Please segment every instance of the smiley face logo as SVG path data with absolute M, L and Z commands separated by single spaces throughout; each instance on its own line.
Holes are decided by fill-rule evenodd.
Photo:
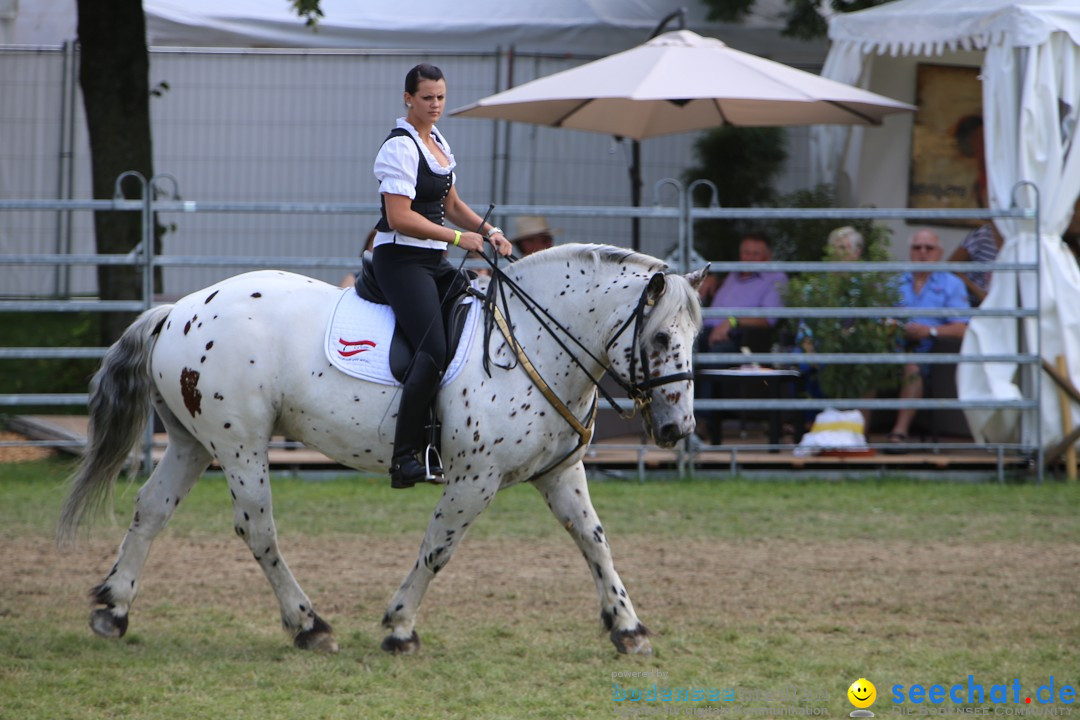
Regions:
M 851 684 L 848 690 L 848 697 L 853 706 L 860 709 L 864 709 L 869 707 L 876 701 L 876 688 L 872 683 L 864 678 L 861 678 Z

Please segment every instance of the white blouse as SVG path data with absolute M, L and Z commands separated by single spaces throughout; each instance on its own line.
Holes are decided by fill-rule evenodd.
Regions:
M 431 134 L 450 162 L 444 168 L 419 137 L 418 132 L 404 117 L 397 119 L 396 127 L 407 130 L 414 140 L 401 136 L 391 138 L 384 143 L 376 157 L 373 170 L 380 183 L 379 194 L 393 194 L 415 199 L 419 157 L 418 148 L 423 152 L 425 160 L 433 173 L 440 175 L 450 174 L 452 184 L 456 178 L 453 174 L 456 163 L 448 142 L 433 126 Z M 379 231 L 374 240 L 374 246 L 395 242 L 405 245 L 441 250 L 445 250 L 448 244 L 442 241 L 408 236 L 394 231 L 384 232 Z

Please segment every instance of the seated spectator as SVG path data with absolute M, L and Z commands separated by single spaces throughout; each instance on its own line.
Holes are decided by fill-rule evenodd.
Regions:
M 855 261 L 861 259 L 864 247 L 864 238 L 856 229 L 850 226 L 842 226 L 831 231 L 827 240 L 826 260 L 839 261 Z
M 932 272 L 906 272 L 899 278 L 900 306 L 911 308 L 970 308 L 965 284 L 953 273 L 936 271 Z M 927 352 L 931 350 L 934 340 L 939 337 L 962 338 L 967 326 L 968 316 L 959 315 L 951 317 L 910 317 L 903 327 L 903 337 L 908 348 L 914 352 Z M 913 262 L 940 262 L 943 255 L 939 237 L 932 230 L 920 229 L 910 239 L 910 254 Z M 929 366 L 924 364 L 905 364 L 899 394 L 900 399 L 918 399 L 923 397 L 925 380 L 929 372 Z M 887 439 L 892 443 L 906 443 L 916 410 L 912 408 L 898 409 L 896 421 Z M 904 452 L 900 448 L 890 452 Z
M 518 217 L 516 221 L 516 231 L 514 236 L 510 238 L 510 242 L 516 247 L 519 256 L 524 257 L 553 246 L 554 242 L 553 233 L 545 218 L 541 216 L 524 215 Z
M 354 287 L 361 271 L 363 262 L 371 262 L 374 240 L 377 233 L 377 229 L 373 228 L 369 233 L 366 239 L 364 248 L 360 254 L 360 262 L 356 273 L 351 272 L 347 272 L 339 283 L 339 287 L 344 288 Z
M 713 294 L 708 306 L 735 308 L 775 308 L 783 306 L 782 293 L 787 283 L 787 277 L 784 273 L 767 271 L 730 272 Z M 739 352 L 743 345 L 750 343 L 747 331 L 767 331 L 776 324 L 776 318 L 731 316 L 724 318 L 708 318 L 704 321 L 700 344 L 702 350 L 715 353 Z M 743 262 L 766 262 L 772 259 L 771 249 L 765 235 L 747 234 L 740 241 L 739 260 Z M 705 428 L 713 444 L 719 444 L 721 436 L 720 412 L 710 412 Z M 703 398 L 718 397 L 719 382 L 700 381 L 697 386 Z
M 863 234 L 849 225 L 831 231 L 825 243 L 825 255 L 822 259 L 828 262 L 851 262 L 863 258 Z M 795 353 L 812 353 L 816 351 L 811 323 L 804 320 L 799 322 L 795 332 Z M 825 397 L 818 375 L 818 366 L 807 363 L 798 363 L 798 369 L 806 379 L 805 384 L 806 393 L 811 397 Z M 840 284 L 858 293 L 862 279 L 858 276 L 845 273 L 841 278 Z M 845 325 L 850 329 L 855 324 L 851 321 L 845 321 Z M 809 411 L 808 419 L 813 419 L 814 413 Z
M 787 283 L 787 276 L 781 272 L 762 271 L 730 272 L 712 297 L 708 307 L 770 308 L 783 307 L 782 295 Z M 704 321 L 703 333 L 708 351 L 716 353 L 737 352 L 741 349 L 743 330 L 750 328 L 770 328 L 776 326 L 777 318 L 753 317 L 740 317 L 733 315 L 726 318 L 709 318 Z M 739 249 L 739 260 L 743 262 L 769 262 L 772 258 L 772 252 L 767 238 L 761 234 L 747 234 L 741 239 Z
M 994 262 L 1002 244 L 1002 238 L 991 221 L 969 233 L 947 260 L 951 262 Z M 991 272 L 976 271 L 968 273 L 956 273 L 966 287 L 970 305 L 976 307 L 981 304 L 986 295 L 991 277 Z
M 834 262 L 848 262 L 860 260 L 862 256 L 864 247 L 864 239 L 861 233 L 851 226 L 844 226 L 832 230 L 827 239 L 823 260 Z M 813 331 L 804 319 L 798 323 L 795 340 L 796 352 L 814 353 Z M 861 278 L 856 275 L 849 276 L 845 275 L 842 282 L 846 289 L 858 292 Z M 811 392 L 812 397 L 822 397 L 822 395 Z

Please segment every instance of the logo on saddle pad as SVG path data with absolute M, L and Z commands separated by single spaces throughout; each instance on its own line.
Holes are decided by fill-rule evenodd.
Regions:
M 351 357 L 377 347 L 377 343 L 370 340 L 348 341 L 342 338 L 338 338 L 338 342 L 343 346 L 336 351 L 342 357 Z
M 387 385 L 400 385 L 390 369 L 390 350 L 395 327 L 395 318 L 390 306 L 372 303 L 359 297 L 353 288 L 342 289 L 327 324 L 323 346 L 325 356 L 332 366 L 351 377 Z M 463 368 L 478 325 L 479 303 L 472 303 L 457 350 L 442 380 L 443 385 L 452 381 Z

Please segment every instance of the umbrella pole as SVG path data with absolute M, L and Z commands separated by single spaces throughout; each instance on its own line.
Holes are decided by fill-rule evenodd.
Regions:
M 636 208 L 641 207 L 641 193 L 642 187 L 640 141 L 633 140 L 631 146 L 631 161 L 629 170 L 631 183 L 631 198 L 632 206 Z M 680 7 L 661 20 L 651 35 L 650 39 L 657 37 L 671 21 L 678 20 L 679 29 L 686 29 L 686 7 Z M 636 252 L 641 251 L 641 225 L 640 218 L 636 215 L 632 218 L 631 235 L 631 249 Z
M 630 179 L 631 183 L 631 201 L 634 208 L 641 207 L 642 180 L 641 175 L 641 159 L 640 144 L 639 140 L 633 140 L 631 147 Z M 631 249 L 636 252 L 640 252 L 640 217 L 635 215 L 632 219 L 631 238 Z

